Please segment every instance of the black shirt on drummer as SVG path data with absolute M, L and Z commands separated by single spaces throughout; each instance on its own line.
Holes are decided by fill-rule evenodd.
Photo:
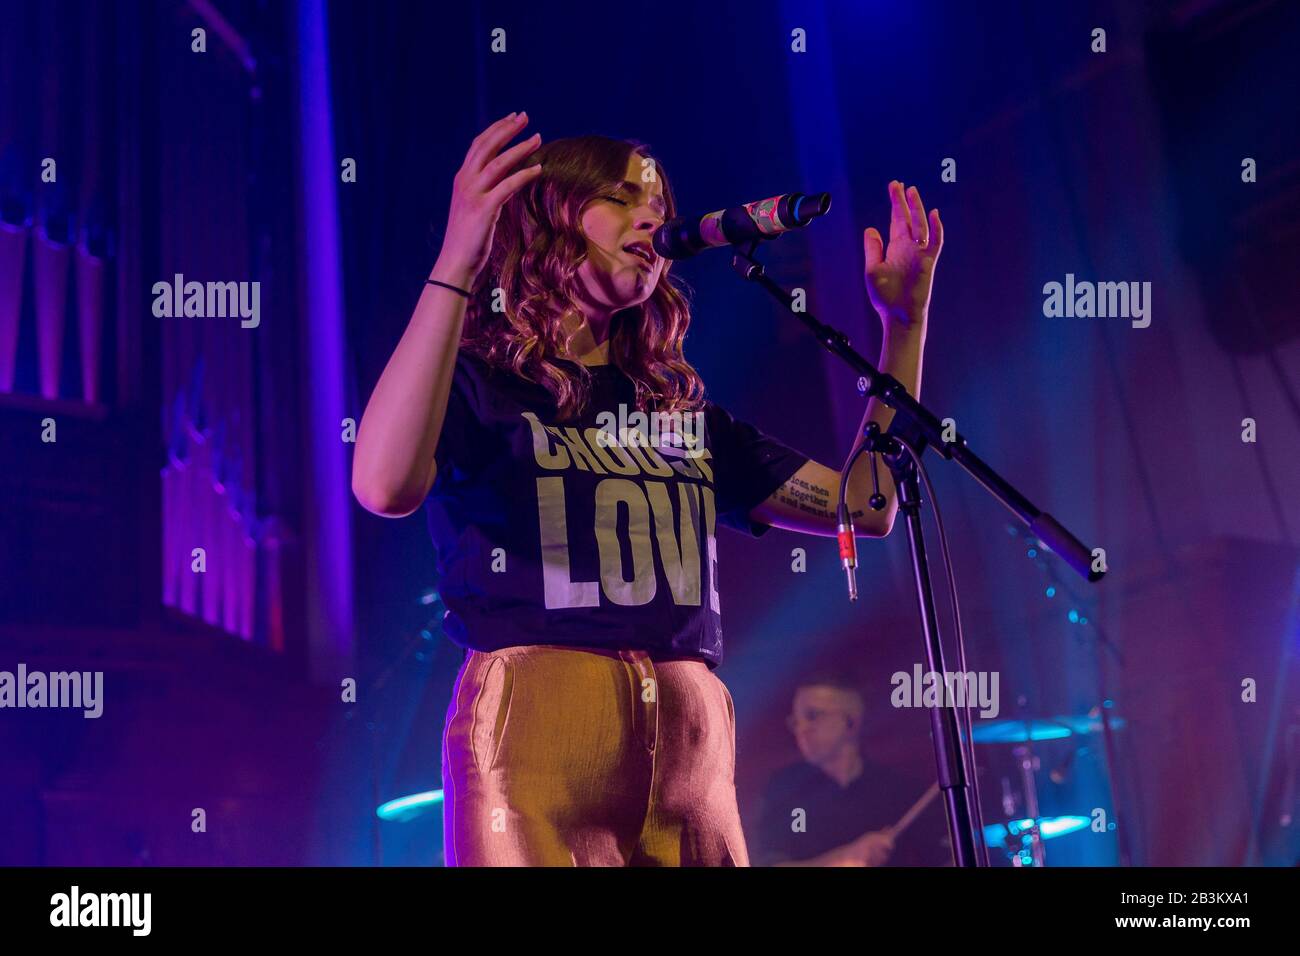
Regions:
M 840 865 L 943 866 L 950 862 L 942 804 L 936 794 L 900 833 L 894 836 L 892 844 L 862 845 L 868 833 L 878 834 L 899 823 L 916 801 L 928 792 L 929 781 L 921 776 L 911 777 L 865 759 L 859 750 L 866 703 L 857 682 L 839 672 L 828 672 L 802 682 L 796 691 L 787 724 L 794 735 L 803 759 L 774 773 L 763 794 L 761 815 L 750 841 L 755 865 Z
M 545 388 L 490 365 L 463 349 L 458 356 L 436 455 L 437 476 L 425 502 L 430 533 L 437 548 L 445 633 L 460 646 L 485 651 L 529 643 L 647 650 L 700 657 L 716 668 L 723 655 L 715 534 L 718 522 L 757 537 L 771 529 L 747 516 L 810 459 L 707 400 L 698 412 L 652 418 L 636 415 L 634 383 L 613 364 L 592 366 L 592 399 L 577 419 L 557 421 L 555 402 Z
M 762 797 L 763 807 L 758 830 L 751 841 L 754 864 L 762 866 L 817 858 L 870 832 L 895 824 L 927 789 L 926 781 L 903 776 L 885 766 L 864 761 L 861 773 L 844 786 L 816 766 L 801 760 L 774 773 Z M 910 827 L 896 838 L 893 850 L 884 866 L 943 866 L 951 863 L 941 800 L 933 800 Z

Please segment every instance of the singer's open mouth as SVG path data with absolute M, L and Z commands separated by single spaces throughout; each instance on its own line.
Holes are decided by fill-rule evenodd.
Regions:
M 655 258 L 648 243 L 638 242 L 624 246 L 624 251 L 639 259 L 650 267 L 653 267 Z

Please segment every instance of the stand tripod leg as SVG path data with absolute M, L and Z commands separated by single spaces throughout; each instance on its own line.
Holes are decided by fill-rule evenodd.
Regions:
M 944 689 L 943 704 L 930 710 L 931 732 L 935 749 L 938 783 L 945 800 L 947 824 L 956 866 L 980 866 L 972 825 L 970 779 L 959 737 L 955 704 L 950 695 L 946 678 L 947 671 L 939 635 L 933 590 L 921 523 L 919 486 L 915 466 L 910 460 L 900 464 L 894 472 L 899 494 L 899 507 L 906 521 L 929 673 L 941 676 Z

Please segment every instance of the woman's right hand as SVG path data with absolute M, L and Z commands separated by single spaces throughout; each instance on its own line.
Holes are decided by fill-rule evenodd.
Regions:
M 539 175 L 541 164 L 531 165 L 506 177 L 505 173 L 540 145 L 540 135 L 536 134 L 502 152 L 501 148 L 527 125 L 527 112 L 504 117 L 483 130 L 473 141 L 455 178 L 446 233 L 433 275 L 469 288 L 487 262 L 497 221 L 503 204 L 516 192 Z

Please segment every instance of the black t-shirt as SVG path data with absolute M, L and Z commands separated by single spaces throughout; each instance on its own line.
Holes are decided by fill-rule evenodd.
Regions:
M 514 645 L 551 644 L 646 650 L 701 657 L 715 668 L 723 656 L 715 534 L 717 521 L 756 537 L 771 529 L 746 517 L 810 459 L 707 401 L 699 412 L 656 424 L 635 419 L 635 384 L 614 365 L 593 366 L 592 399 L 581 417 L 559 423 L 554 401 L 544 387 L 498 369 L 462 349 L 458 356 L 436 457 L 437 476 L 425 504 L 431 536 L 437 548 L 445 633 L 460 646 L 486 651 Z M 644 435 L 638 444 L 624 424 Z
M 758 832 L 751 841 L 755 865 L 770 866 L 781 862 L 806 861 L 854 840 L 869 831 L 880 830 L 897 823 L 933 781 L 910 779 L 880 765 L 864 763 L 863 772 L 845 788 L 815 765 L 802 761 L 775 772 L 764 791 Z M 951 863 L 941 795 L 937 796 L 896 840 L 887 866 L 941 866 Z M 802 824 L 802 830 L 795 830 L 796 819 Z

